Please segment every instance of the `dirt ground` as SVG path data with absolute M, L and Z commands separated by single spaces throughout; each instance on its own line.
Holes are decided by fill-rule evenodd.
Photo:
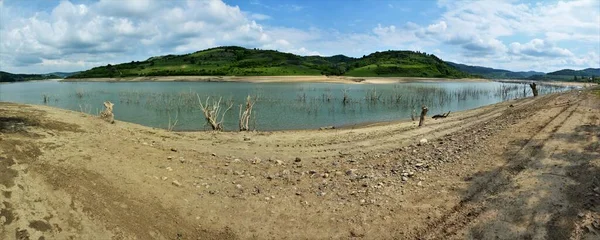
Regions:
M 0 103 L 0 239 L 378 239 L 600 239 L 600 90 L 585 90 L 510 101 L 465 112 L 453 113 L 442 121 L 428 118 L 424 127 L 418 128 L 415 122 L 385 123 L 351 129 L 246 133 L 170 132 L 119 121 L 109 124 L 94 116 L 42 106 Z

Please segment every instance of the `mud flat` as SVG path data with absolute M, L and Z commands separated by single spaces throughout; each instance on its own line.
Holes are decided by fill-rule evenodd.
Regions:
M 588 89 L 505 102 L 468 111 L 455 113 L 442 120 L 428 118 L 424 127 L 418 128 L 415 122 L 399 122 L 348 129 L 312 131 L 256 132 L 170 132 L 119 121 L 111 125 L 94 116 L 45 106 L 0 103 L 0 239 L 227 239 L 344 239 L 361 237 L 365 239 L 525 239 L 598 239 L 600 229 L 600 90 Z

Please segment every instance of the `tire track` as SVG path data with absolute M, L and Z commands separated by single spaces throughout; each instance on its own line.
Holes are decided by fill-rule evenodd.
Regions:
M 561 111 L 547 120 L 526 140 L 524 145 L 510 156 L 508 161 L 494 172 L 489 174 L 484 182 L 478 184 L 478 188 L 460 201 L 450 212 L 444 215 L 436 221 L 429 223 L 428 226 L 420 230 L 416 239 L 435 239 L 444 236 L 448 238 L 453 236 L 481 214 L 486 208 L 486 203 L 492 199 L 488 196 L 493 196 L 502 191 L 504 187 L 508 185 L 515 176 L 525 169 L 525 165 L 529 162 L 529 157 L 523 157 L 524 151 L 533 151 L 529 154 L 524 154 L 526 156 L 535 155 L 535 150 L 541 146 L 552 137 L 552 133 L 574 114 L 580 102 L 576 103 L 562 107 Z M 533 111 L 529 110 L 528 118 L 533 116 L 540 111 L 544 110 L 547 103 L 557 98 L 544 99 L 543 103 L 536 104 L 538 107 Z M 570 109 L 570 113 L 557 123 L 556 120 Z M 506 117 L 522 110 L 528 110 L 523 107 L 507 114 Z M 549 133 L 549 137 L 543 135 Z M 542 141 L 536 141 L 539 137 Z

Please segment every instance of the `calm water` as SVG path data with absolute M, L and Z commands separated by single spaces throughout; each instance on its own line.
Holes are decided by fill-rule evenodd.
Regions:
M 115 104 L 114 111 L 116 119 L 159 128 L 167 128 L 170 117 L 172 122 L 178 120 L 175 130 L 209 130 L 199 107 L 197 93 L 203 101 L 208 97 L 212 99 L 223 98 L 221 104 L 234 103 L 232 108 L 225 117 L 224 123 L 226 130 L 238 130 L 239 105 L 243 103 L 248 95 L 258 98 L 251 121 L 251 127 L 260 130 L 313 129 L 325 126 L 343 126 L 371 122 L 396 120 L 410 118 L 414 108 L 417 112 L 422 104 L 428 105 L 430 115 L 451 111 L 453 112 L 475 108 L 507 100 L 531 95 L 530 89 L 522 84 L 490 82 L 475 83 L 455 82 L 433 83 L 367 84 L 291 83 L 244 83 L 214 82 L 151 82 L 117 83 L 96 82 L 92 83 L 74 83 L 49 81 L 0 84 L 0 101 L 5 101 L 34 104 L 45 104 L 51 106 L 94 114 L 103 110 L 103 101 L 110 101 Z M 567 88 L 541 85 L 540 94 L 567 90 Z M 46 104 L 43 99 L 44 95 L 50 97 Z M 344 104 L 344 91 L 347 97 Z

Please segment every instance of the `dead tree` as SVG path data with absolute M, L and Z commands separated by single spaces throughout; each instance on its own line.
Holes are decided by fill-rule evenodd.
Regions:
M 425 117 L 428 111 L 428 108 L 426 106 L 422 106 L 422 110 L 420 118 L 419 125 L 417 126 L 421 127 L 424 123 L 425 121 Z
M 228 106 L 222 114 L 220 114 L 222 109 L 221 106 L 222 97 L 217 101 L 212 100 L 212 103 L 209 103 L 210 96 L 207 98 L 204 104 L 202 102 L 198 94 L 197 93 L 198 100 L 207 122 L 212 128 L 215 131 L 223 131 L 223 122 L 225 115 L 232 107 L 234 103 L 228 103 Z
M 448 117 L 448 116 L 450 112 L 450 111 L 447 113 L 443 114 L 439 114 L 432 116 L 432 118 L 437 120 L 439 118 L 444 118 Z
M 256 102 L 256 98 L 253 102 L 250 96 L 247 96 L 247 100 L 245 105 L 245 109 L 246 110 L 242 111 L 243 106 L 244 105 L 240 104 L 239 118 L 239 127 L 240 131 L 248 131 L 249 129 L 249 120 L 251 116 L 253 107 Z
M 342 91 L 343 95 L 343 105 L 346 105 L 349 101 L 348 91 L 347 89 L 343 89 Z
M 100 117 L 106 121 L 112 124 L 114 123 L 114 117 L 113 108 L 114 104 L 109 101 L 107 101 L 103 103 L 105 107 L 105 109 L 100 113 Z
M 533 94 L 534 97 L 538 96 L 538 91 L 536 83 L 535 82 L 528 85 L 531 87 Z

